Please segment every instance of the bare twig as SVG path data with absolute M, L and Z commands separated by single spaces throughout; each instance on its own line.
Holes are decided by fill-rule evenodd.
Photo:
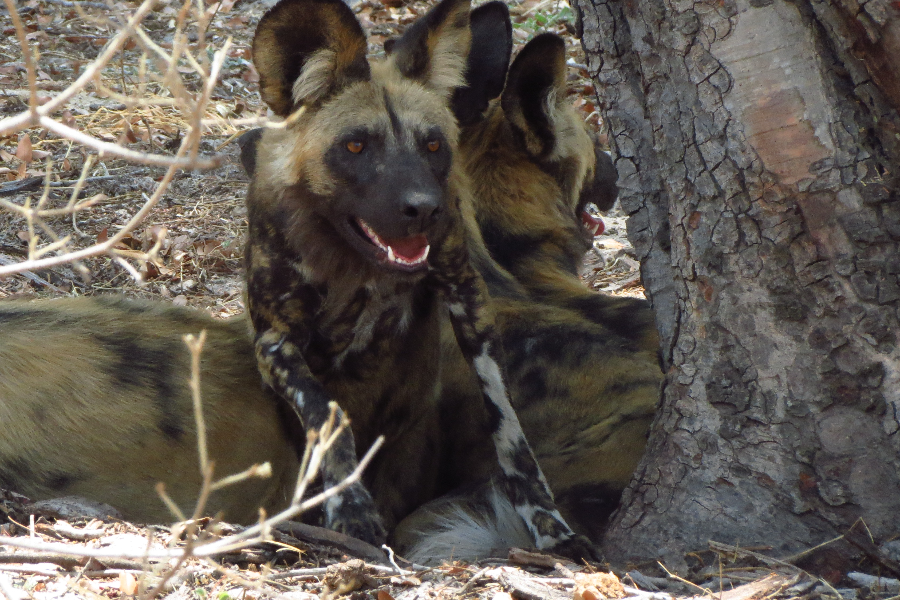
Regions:
M 53 4 L 69 8 L 88 8 L 105 10 L 109 10 L 109 5 L 103 3 L 84 0 L 76 2 L 68 0 L 42 0 L 49 4 Z
M 110 60 L 119 52 L 126 41 L 130 38 L 141 21 L 151 12 L 156 0 L 144 0 L 126 24 L 107 45 L 103 51 L 82 73 L 78 78 L 61 93 L 42 106 L 31 109 L 27 112 L 0 121 L 0 137 L 29 127 L 38 125 L 37 119 L 52 114 L 58 110 L 97 76 Z M 15 5 L 12 0 L 4 0 L 14 22 L 18 22 L 17 35 L 21 25 Z M 23 50 L 27 66 L 29 60 L 24 31 L 23 27 L 20 43 L 24 43 Z M 29 81 L 29 87 L 36 93 L 36 86 Z
M 0 596 L 5 597 L 6 600 L 16 600 L 17 596 L 11 586 L 7 580 L 6 576 L 0 574 Z
M 458 596 L 461 597 L 468 593 L 484 576 L 491 567 L 485 567 L 471 576 L 469 579 L 458 592 Z
M 379 437 L 349 476 L 338 484 L 302 502 L 293 505 L 259 524 L 248 527 L 240 532 L 218 540 L 198 545 L 193 552 L 194 556 L 202 557 L 219 555 L 243 547 L 264 541 L 260 534 L 265 530 L 287 521 L 332 497 L 358 481 L 384 440 Z M 183 549 L 158 549 L 141 552 L 78 547 L 56 542 L 45 542 L 28 538 L 0 536 L 0 545 L 29 549 L 39 551 L 90 557 L 100 559 L 110 558 L 163 560 L 182 557 Z
M 167 172 L 137 211 L 113 237 L 79 249 L 68 236 L 57 235 L 44 219 L 62 215 L 72 215 L 72 229 L 83 237 L 87 237 L 78 228 L 74 213 L 89 209 L 103 198 L 99 195 L 87 200 L 78 200 L 84 185 L 99 178 L 90 178 L 89 157 L 65 208 L 48 208 L 51 188 L 74 183 L 51 180 L 52 164 L 48 156 L 47 169 L 40 179 L 30 178 L 0 186 L 0 195 L 37 190 L 42 180 L 43 192 L 36 203 L 26 199 L 22 205 L 0 200 L 0 206 L 23 217 L 29 234 L 27 259 L 18 263 L 0 265 L 0 277 L 103 255 L 109 256 L 137 280 L 141 281 L 141 273 L 130 260 L 151 261 L 156 259 L 155 252 L 134 255 L 134 251 L 123 252 L 115 247 L 140 224 L 160 200 L 179 168 L 199 169 L 213 168 L 222 164 L 223 156 L 200 156 L 200 141 L 207 109 L 232 41 L 228 38 L 209 60 L 203 33 L 195 46 L 188 43 L 187 28 L 195 24 L 199 32 L 205 32 L 211 18 L 203 4 L 185 0 L 177 16 L 171 53 L 149 39 L 141 24 L 152 9 L 155 0 L 144 0 L 131 15 L 119 15 L 111 5 L 104 19 L 118 30 L 97 58 L 87 66 L 75 80 L 56 96 L 38 105 L 36 78 L 36 49 L 27 38 L 25 29 L 13 0 L 3 0 L 11 15 L 28 74 L 30 96 L 28 109 L 15 116 L 0 120 L 0 136 L 35 127 L 98 153 L 100 158 L 108 156 L 124 159 L 132 163 L 167 167 Z M 73 126 L 69 120 L 52 118 L 66 103 L 92 83 L 101 93 L 105 90 L 128 106 L 164 106 L 177 108 L 182 114 L 180 147 L 174 155 L 140 151 L 98 138 L 87 131 Z M 146 97 L 149 72 L 146 53 L 138 66 L 139 75 L 137 86 L 120 81 L 121 93 L 108 90 L 100 76 L 116 57 L 124 61 L 123 48 L 129 39 L 137 41 L 161 66 L 161 73 L 151 76 L 163 85 L 163 90 Z M 182 78 L 184 60 L 201 79 L 200 93 L 190 92 Z M 51 241 L 46 245 L 38 234 L 46 235 Z M 124 128 L 132 126 L 126 117 Z M 68 2 L 75 7 L 88 5 Z M 102 178 L 115 177 L 104 173 Z
M 13 554 L 5 553 L 0 553 L 0 564 L 27 564 L 46 563 L 53 564 L 68 570 L 72 570 L 83 566 L 87 561 L 82 558 L 76 558 L 69 554 L 61 553 L 52 554 L 44 553 L 35 554 L 33 553 L 17 553 Z M 141 564 L 129 560 L 108 558 L 104 560 L 105 565 L 110 568 L 127 569 L 141 569 Z
M 22 271 L 21 274 L 34 282 L 60 293 L 64 291 L 39 276 L 30 271 Z M 17 264 L 15 260 L 4 254 L 0 254 L 0 265 L 10 265 Z
M 188 348 L 191 356 L 191 375 L 189 383 L 192 394 L 195 421 L 197 425 L 197 440 L 200 471 L 203 476 L 210 470 L 206 439 L 206 429 L 202 406 L 200 382 L 200 359 L 203 347 L 206 340 L 206 330 L 202 330 L 198 337 L 188 333 L 183 338 L 184 342 Z

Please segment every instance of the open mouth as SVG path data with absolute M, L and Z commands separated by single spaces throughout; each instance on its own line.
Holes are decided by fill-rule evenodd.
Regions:
M 593 206 L 596 208 L 593 204 L 587 204 L 581 212 L 582 223 L 586 231 L 592 236 L 602 235 L 605 229 L 604 221 L 599 216 L 595 216 L 591 210 L 588 210 Z
M 353 223 L 361 236 L 372 244 L 379 252 L 379 258 L 390 265 L 406 270 L 415 270 L 427 266 L 427 259 L 430 249 L 426 235 L 422 234 L 400 238 L 385 238 L 377 234 L 374 229 L 361 219 L 356 218 Z

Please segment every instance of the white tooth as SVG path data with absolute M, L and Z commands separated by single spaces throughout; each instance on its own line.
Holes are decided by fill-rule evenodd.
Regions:
M 392 247 L 388 246 L 387 252 L 388 260 L 392 262 L 396 262 L 396 260 Z
M 427 259 L 430 249 L 430 245 L 427 245 L 419 262 L 423 262 Z

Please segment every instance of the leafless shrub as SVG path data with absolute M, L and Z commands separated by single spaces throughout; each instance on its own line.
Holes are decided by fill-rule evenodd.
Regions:
M 37 46 L 28 36 L 15 0 L 4 0 L 15 30 L 27 77 L 27 88 L 19 95 L 27 97 L 27 108 L 0 122 L 0 138 L 20 134 L 16 155 L 20 161 L 18 173 L 6 173 L 15 180 L 0 185 L 0 210 L 10 211 L 24 221 L 23 241 L 27 241 L 27 255 L 22 261 L 0 254 L 0 277 L 72 262 L 84 276 L 88 271 L 79 260 L 102 255 L 110 256 L 139 281 L 148 263 L 158 263 L 158 253 L 165 235 L 165 228 L 155 228 L 149 246 L 137 250 L 122 244 L 161 199 L 179 169 L 211 169 L 222 162 L 221 157 L 201 154 L 200 139 L 205 130 L 235 132 L 234 125 L 209 103 L 231 44 L 230 37 L 219 48 L 212 48 L 205 35 L 216 10 L 201 1 L 184 0 L 174 18 L 171 43 L 156 43 L 142 24 L 154 9 L 155 0 L 145 0 L 131 13 L 123 11 L 124 3 L 111 3 L 102 11 L 99 3 L 72 3 L 82 19 L 114 30 L 114 34 L 91 63 L 56 95 L 47 98 L 39 88 L 40 61 Z M 103 194 L 81 197 L 86 182 L 124 177 L 98 170 L 98 159 L 120 159 L 134 164 L 167 168 L 151 190 L 141 191 L 141 205 L 129 210 L 130 216 L 119 230 L 90 240 L 78 229 L 77 218 L 107 199 Z M 60 181 L 59 168 L 46 153 L 32 149 L 32 139 L 54 138 L 69 145 L 63 162 L 71 169 L 70 156 L 85 155 L 78 180 Z M 115 101 L 132 116 L 118 122 L 103 122 L 110 113 L 100 106 L 87 120 L 76 120 L 66 108 L 84 94 Z M 182 138 L 170 155 L 154 141 L 153 129 L 166 128 Z M 50 197 L 52 188 L 73 185 L 67 199 Z M 115 76 L 126 62 L 133 72 L 130 83 Z M 31 190 L 37 194 L 15 202 L 2 197 Z M 143 140 L 149 149 L 136 150 L 127 146 Z M 118 139 L 110 134 L 118 129 Z

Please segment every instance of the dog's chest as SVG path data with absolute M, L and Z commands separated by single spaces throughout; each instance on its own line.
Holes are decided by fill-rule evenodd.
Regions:
M 412 328 L 417 294 L 411 286 L 373 284 L 355 289 L 352 294 L 330 293 L 325 289 L 321 308 L 314 321 L 314 328 L 307 359 L 314 373 L 340 373 L 353 365 L 353 370 L 357 370 L 361 365 L 390 360 Z

